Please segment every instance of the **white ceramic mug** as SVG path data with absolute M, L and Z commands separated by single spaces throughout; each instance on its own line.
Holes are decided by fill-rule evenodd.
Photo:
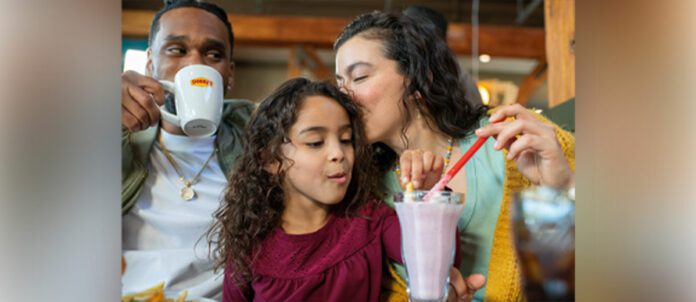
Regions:
M 163 89 L 174 94 L 177 116 L 167 111 L 164 106 L 160 107 L 161 115 L 162 119 L 168 122 L 181 127 L 185 134 L 192 137 L 200 137 L 209 136 L 215 133 L 219 124 L 222 115 L 223 91 L 224 84 L 222 81 L 222 77 L 219 72 L 211 67 L 204 65 L 190 65 L 179 70 L 175 76 L 174 82 L 163 80 L 158 81 L 162 84 Z

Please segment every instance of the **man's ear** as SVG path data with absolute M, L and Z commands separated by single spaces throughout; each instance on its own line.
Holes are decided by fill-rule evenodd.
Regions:
M 145 73 L 146 76 L 152 77 L 153 74 L 152 69 L 152 52 L 150 47 L 148 47 L 146 51 L 147 57 Z

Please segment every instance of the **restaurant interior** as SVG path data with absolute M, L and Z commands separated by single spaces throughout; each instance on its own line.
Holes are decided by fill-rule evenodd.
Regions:
M 457 56 L 461 68 L 465 69 L 476 81 L 483 103 L 490 107 L 518 103 L 543 114 L 567 130 L 574 132 L 575 100 L 574 1 L 510 0 L 438 0 L 422 1 L 386 0 L 382 1 L 362 0 L 337 0 L 327 1 L 305 0 L 238 0 L 232 1 L 211 1 L 225 8 L 234 27 L 235 39 L 236 86 L 228 98 L 240 98 L 259 102 L 275 88 L 289 78 L 300 76 L 316 79 L 332 79 L 334 72 L 334 53 L 331 47 L 342 28 L 358 15 L 375 10 L 398 12 L 410 6 L 423 6 L 441 13 L 449 22 L 447 40 L 449 47 Z M 130 69 L 143 72 L 149 26 L 154 14 L 162 5 L 162 0 L 123 0 L 122 5 L 122 65 L 124 70 Z

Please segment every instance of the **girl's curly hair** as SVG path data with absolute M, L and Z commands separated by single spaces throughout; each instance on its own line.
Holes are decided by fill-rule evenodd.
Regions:
M 251 280 L 251 269 L 257 255 L 261 252 L 259 248 L 261 243 L 275 228 L 279 227 L 281 215 L 284 209 L 284 195 L 282 187 L 284 173 L 270 174 L 263 168 L 273 163 L 292 164 L 283 154 L 281 147 L 287 141 L 288 131 L 295 122 L 304 99 L 310 96 L 323 96 L 333 99 L 345 109 L 351 122 L 355 158 L 352 173 L 352 178 L 343 200 L 331 210 L 336 215 L 355 215 L 357 209 L 369 202 L 379 202 L 382 198 L 371 148 L 365 141 L 361 110 L 358 105 L 336 87 L 326 82 L 315 82 L 302 78 L 295 78 L 286 82 L 258 106 L 246 128 L 242 145 L 242 151 L 231 174 L 221 207 L 214 213 L 215 223 L 206 233 L 217 270 L 231 264 L 233 271 L 231 277 L 243 289 Z

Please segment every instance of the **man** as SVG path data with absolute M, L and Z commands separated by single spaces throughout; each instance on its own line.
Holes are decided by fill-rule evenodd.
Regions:
M 123 254 L 126 264 L 122 280 L 124 293 L 138 292 L 163 281 L 170 295 L 187 289 L 191 298 L 205 297 L 220 300 L 222 285 L 221 271 L 214 275 L 204 234 L 211 224 L 213 212 L 218 208 L 226 184 L 227 174 L 241 148 L 239 144 L 243 130 L 254 107 L 250 102 L 237 100 L 225 101 L 222 118 L 217 133 L 210 137 L 196 138 L 186 136 L 180 127 L 160 119 L 159 106 L 166 103 L 170 111 L 174 111 L 172 96 L 166 96 L 157 80 L 173 80 L 176 73 L 183 67 L 194 64 L 208 65 L 220 73 L 228 93 L 234 82 L 234 64 L 231 59 L 234 39 L 231 26 L 223 9 L 213 4 L 188 1 L 169 1 L 154 17 L 150 32 L 146 76 L 133 72 L 125 72 L 122 76 L 122 205 L 123 214 L 122 225 Z M 193 196 L 182 194 L 186 186 L 193 190 Z
M 435 10 L 421 6 L 410 6 L 401 13 L 422 22 L 432 25 L 435 32 L 443 39 L 447 42 L 447 33 L 448 23 L 445 17 Z M 468 72 L 463 68 L 461 68 L 460 75 L 460 80 L 464 85 L 466 89 L 465 94 L 465 100 L 471 104 L 478 105 L 482 104 L 482 99 L 477 86 L 474 80 Z

